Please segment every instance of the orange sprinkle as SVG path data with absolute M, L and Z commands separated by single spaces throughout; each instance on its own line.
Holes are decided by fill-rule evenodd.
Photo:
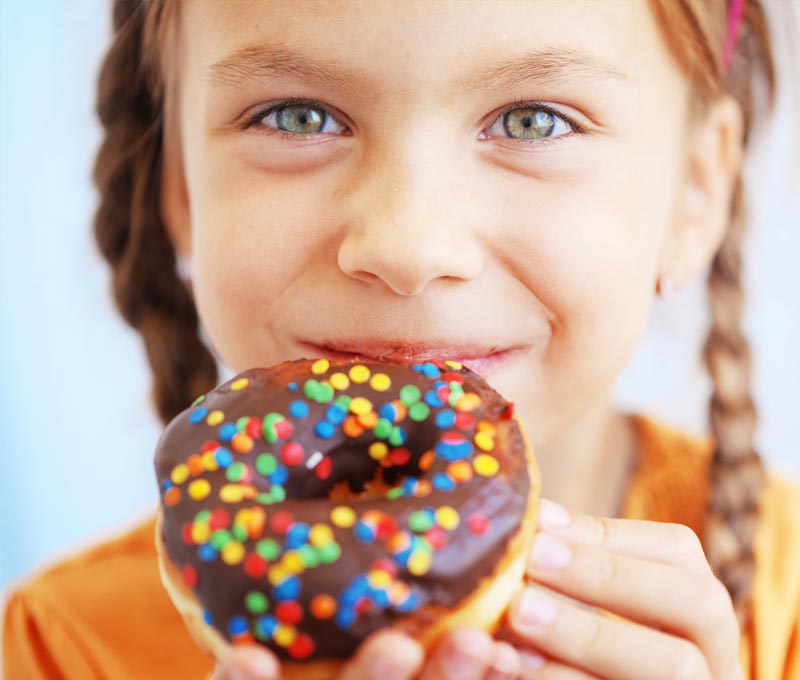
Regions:
M 316 596 L 311 600 L 310 609 L 313 616 L 318 619 L 327 619 L 334 615 L 337 608 L 336 600 L 331 596 L 327 594 L 321 594 Z
M 397 414 L 395 420 L 396 423 L 404 420 L 407 416 L 408 411 L 406 405 L 402 401 L 398 400 L 393 400 L 391 404 L 395 407 Z
M 455 407 L 458 411 L 466 412 L 470 412 L 480 407 L 482 401 L 479 395 L 473 392 L 463 394 L 456 402 Z
M 167 490 L 164 497 L 164 501 L 167 506 L 173 506 L 177 504 L 180 500 L 181 496 L 181 491 L 179 487 L 174 486 Z
M 447 467 L 447 473 L 454 481 L 458 483 L 467 481 L 472 478 L 473 474 L 472 467 L 468 461 L 464 460 L 458 460 L 450 463 Z
M 256 506 L 251 509 L 251 513 L 247 525 L 248 533 L 251 538 L 257 538 L 262 535 L 266 521 L 266 513 L 263 508 Z
M 417 497 L 424 497 L 430 494 L 432 490 L 432 486 L 430 481 L 426 479 L 420 479 L 418 483 L 416 491 L 414 495 Z
M 366 429 L 370 429 L 374 428 L 378 421 L 378 414 L 373 410 L 365 413 L 357 416 L 358 422 L 362 427 Z
M 349 415 L 344 421 L 342 425 L 343 432 L 348 436 L 354 438 L 360 436 L 364 430 L 359 423 L 358 420 L 355 416 Z
M 434 450 L 428 450 L 420 457 L 419 464 L 419 468 L 423 471 L 427 471 L 432 465 L 435 460 L 436 456 Z
M 492 423 L 488 421 L 482 420 L 477 422 L 476 429 L 482 432 L 486 432 L 492 436 L 496 435 L 496 426 Z
M 232 448 L 238 453 L 248 453 L 253 449 L 254 443 L 253 439 L 245 433 L 237 433 L 233 438 L 231 442 Z

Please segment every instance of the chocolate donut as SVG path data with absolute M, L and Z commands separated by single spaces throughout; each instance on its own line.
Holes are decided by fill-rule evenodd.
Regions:
M 414 364 L 320 359 L 303 359 L 243 372 L 199 398 L 167 426 L 157 445 L 155 465 L 161 500 L 156 535 L 163 581 L 199 643 L 220 659 L 230 644 L 261 643 L 286 661 L 286 677 L 302 668 L 302 677 L 327 676 L 371 632 L 389 625 L 399 626 L 428 646 L 453 625 L 478 625 L 493 631 L 523 578 L 525 558 L 533 534 L 539 487 L 538 469 L 514 408 L 477 374 L 456 362 L 433 360 Z

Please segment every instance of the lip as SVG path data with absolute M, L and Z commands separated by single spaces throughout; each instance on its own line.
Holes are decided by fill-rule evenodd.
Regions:
M 391 342 L 363 339 L 352 340 L 348 339 L 327 340 L 319 344 L 300 339 L 298 344 L 313 355 L 331 359 L 344 359 L 370 361 L 421 362 L 435 358 L 456 361 L 481 375 L 489 375 L 513 357 L 527 351 L 528 347 L 520 346 L 501 347 L 486 345 L 439 342 L 426 343 L 421 341 L 413 344 L 403 341 Z

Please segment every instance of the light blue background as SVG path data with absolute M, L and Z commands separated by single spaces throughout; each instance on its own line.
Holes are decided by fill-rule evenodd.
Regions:
M 95 251 L 90 231 L 95 198 L 89 175 L 100 132 L 93 113 L 96 72 L 106 44 L 110 21 L 107 4 L 98 1 L 0 2 L 0 219 L 0 539 L 0 585 L 30 569 L 64 556 L 65 551 L 109 535 L 151 511 L 157 500 L 151 455 L 160 430 L 148 399 L 149 376 L 138 337 L 121 322 L 110 302 L 108 272 Z M 786 97 L 769 137 L 751 168 L 755 218 L 748 243 L 750 308 L 746 324 L 753 338 L 757 376 L 755 392 L 762 415 L 759 445 L 769 464 L 795 473 L 800 468 L 796 441 L 800 278 L 800 206 L 797 167 L 789 164 L 798 147 L 796 102 Z M 699 431 L 704 427 L 708 383 L 700 365 L 699 348 L 706 322 L 701 282 L 667 303 L 657 302 L 647 336 L 617 385 L 620 405 L 647 411 L 685 429 Z

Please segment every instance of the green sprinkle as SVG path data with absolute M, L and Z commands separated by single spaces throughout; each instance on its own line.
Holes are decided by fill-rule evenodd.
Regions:
M 190 406 L 194 406 L 204 401 L 206 395 L 203 394 L 196 398 L 192 404 Z
M 273 500 L 272 502 L 283 502 L 286 497 L 286 493 L 284 487 L 276 485 L 274 485 L 270 490 L 271 495 Z
M 269 443 L 275 443 L 278 438 L 277 434 L 274 429 L 274 423 L 278 421 L 283 420 L 283 416 L 279 413 L 271 412 L 266 415 L 263 420 L 263 438 Z
M 408 384 L 410 385 L 405 385 L 400 389 L 399 396 L 402 403 L 408 407 L 420 400 L 421 393 L 418 387 Z
M 258 591 L 251 591 L 246 594 L 245 599 L 245 606 L 252 614 L 262 614 L 268 610 L 269 604 L 267 597 L 262 593 Z
M 277 542 L 272 539 L 265 539 L 259 541 L 255 546 L 256 552 L 262 557 L 267 560 L 275 560 L 280 553 L 280 547 Z
M 396 447 L 401 445 L 405 443 L 406 439 L 406 434 L 402 427 L 394 426 L 391 431 L 389 435 L 388 440 L 391 445 Z
M 256 502 L 267 505 L 273 503 L 271 495 L 267 492 L 261 492 L 256 495 Z
M 297 551 L 306 567 L 311 568 L 316 567 L 319 563 L 319 559 L 315 548 L 308 544 L 305 544 L 296 550 Z
M 317 549 L 317 555 L 320 561 L 324 564 L 329 564 L 337 561 L 341 554 L 341 548 L 337 542 L 331 542 L 324 546 Z
M 421 401 L 412 404 L 409 408 L 408 413 L 410 419 L 416 422 L 422 422 L 429 416 L 430 410 L 427 404 Z
M 317 397 L 319 390 L 320 384 L 317 380 L 313 379 L 308 379 L 304 385 L 304 393 L 306 397 L 314 401 L 317 401 Z
M 321 383 L 319 387 L 317 398 L 318 403 L 328 403 L 333 400 L 335 392 L 332 386 L 326 383 Z
M 247 471 L 247 466 L 242 461 L 236 461 L 229 465 L 226 470 L 226 476 L 229 481 L 234 482 L 240 481 L 245 475 Z
M 273 455 L 269 453 L 262 453 L 256 458 L 255 463 L 256 470 L 261 474 L 265 476 L 268 476 L 274 472 L 277 467 L 277 461 Z
M 246 541 L 248 538 L 248 532 L 246 528 L 240 524 L 234 524 L 231 530 L 234 537 L 238 540 L 242 542 Z
M 195 516 L 195 522 L 201 523 L 209 520 L 211 514 L 210 510 L 202 510 L 198 512 Z
M 247 424 L 249 420 L 249 416 L 244 416 L 239 418 L 236 422 L 236 427 L 239 432 L 244 433 Z
M 402 497 L 404 494 L 402 487 L 397 487 L 391 489 L 385 494 L 387 498 L 392 500 L 398 498 Z
M 232 540 L 232 537 L 230 532 L 226 530 L 217 530 L 212 533 L 210 541 L 213 548 L 218 551 L 220 550 Z
M 373 430 L 375 436 L 380 439 L 385 439 L 389 436 L 393 429 L 393 425 L 391 421 L 380 417 Z
M 421 533 L 428 530 L 433 524 L 430 512 L 423 511 L 417 511 L 411 514 L 408 519 L 408 525 L 413 531 Z
M 345 412 L 349 412 L 350 403 L 353 397 L 344 394 L 337 397 L 334 403 L 342 408 Z

